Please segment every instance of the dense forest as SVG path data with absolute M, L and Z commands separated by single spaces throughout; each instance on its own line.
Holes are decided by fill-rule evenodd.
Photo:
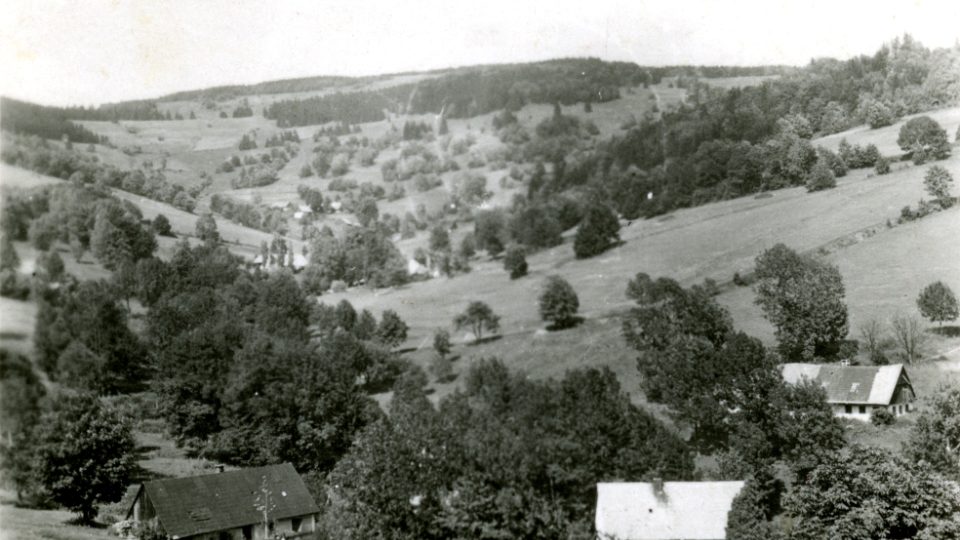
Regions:
M 554 175 L 555 190 L 593 181 L 608 190 L 619 211 L 627 217 L 656 215 L 674 209 L 761 191 L 806 183 L 821 155 L 841 177 L 844 170 L 829 154 L 812 146 L 809 140 L 818 135 L 834 133 L 862 123 L 877 127 L 892 124 L 900 116 L 960 103 L 960 47 L 931 51 L 906 35 L 881 48 L 876 54 L 842 61 L 828 59 L 816 60 L 805 68 L 753 87 L 720 89 L 694 83 L 684 104 L 655 118 L 646 118 L 623 133 L 599 144 L 596 151 L 567 156 L 559 167 L 566 175 Z M 874 162 L 862 162 L 843 164 L 850 167 L 874 166 Z

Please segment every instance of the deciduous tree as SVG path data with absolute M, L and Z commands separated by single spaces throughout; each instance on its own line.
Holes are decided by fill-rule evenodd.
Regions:
M 925 287 L 918 297 L 917 302 L 918 307 L 922 315 L 927 318 L 942 325 L 943 321 L 949 321 L 956 320 L 960 313 L 960 306 L 956 297 L 951 289 L 941 281 L 937 281 Z
M 499 325 L 500 317 L 494 313 L 490 306 L 483 302 L 479 301 L 472 301 L 464 312 L 456 316 L 453 321 L 455 326 L 458 330 L 465 327 L 470 329 L 475 339 L 475 343 L 479 343 L 482 339 L 484 331 L 495 333 L 499 331 Z
M 920 164 L 926 161 L 945 159 L 950 153 L 950 146 L 946 132 L 937 122 L 928 116 L 919 116 L 909 120 L 900 128 L 897 143 L 904 152 L 909 153 L 916 164 Z
M 560 276 L 549 276 L 546 281 L 539 297 L 539 308 L 541 319 L 550 322 L 556 328 L 564 328 L 573 325 L 577 319 L 577 312 L 579 308 L 579 301 L 576 293 L 571 285 Z
M 799 254 L 782 244 L 778 244 L 759 255 L 756 261 L 756 302 L 776 329 L 781 355 L 792 361 L 808 361 L 815 357 L 833 359 L 839 354 L 840 346 L 848 331 L 847 307 L 843 301 L 844 289 L 841 275 L 836 267 Z

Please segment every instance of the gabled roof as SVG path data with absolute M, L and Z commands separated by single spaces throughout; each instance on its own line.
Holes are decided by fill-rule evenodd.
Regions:
M 831 364 L 810 364 L 790 363 L 782 365 L 782 376 L 787 383 L 794 384 L 806 379 L 820 383 L 826 390 L 828 403 L 845 403 L 856 404 L 889 405 L 893 399 L 896 388 L 902 378 L 909 387 L 909 379 L 902 363 L 884 366 L 846 366 Z
M 302 480 L 291 464 L 287 464 L 245 469 L 199 476 L 148 481 L 141 486 L 138 498 L 145 495 L 153 505 L 161 526 L 173 539 L 260 523 L 263 514 L 256 508 L 264 478 L 275 507 L 269 512 L 270 519 L 281 519 L 317 513 L 319 509 Z
M 664 482 L 662 492 L 657 493 L 653 483 L 598 483 L 597 492 L 596 526 L 598 538 L 608 540 L 718 540 L 726 538 L 727 515 L 734 499 L 743 487 L 743 481 L 721 482 Z

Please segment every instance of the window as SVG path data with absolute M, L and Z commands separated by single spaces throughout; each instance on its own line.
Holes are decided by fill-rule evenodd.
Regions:
M 301 522 L 301 518 L 295 517 L 291 520 L 292 531 L 296 533 L 296 532 L 300 532 Z
M 845 405 L 845 413 L 847 414 L 851 414 L 852 412 L 852 406 L 850 405 Z
M 866 413 L 866 408 L 864 405 L 860 405 L 859 408 L 859 413 L 864 414 Z

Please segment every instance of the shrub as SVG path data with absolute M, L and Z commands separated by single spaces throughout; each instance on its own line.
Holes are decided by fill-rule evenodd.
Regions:
M 619 242 L 619 232 L 620 224 L 614 212 L 606 204 L 596 203 L 588 208 L 575 236 L 574 251 L 577 258 L 588 258 L 601 253 Z
M 526 275 L 528 270 L 528 265 L 525 258 L 526 252 L 522 246 L 515 245 L 508 247 L 504 260 L 504 267 L 509 273 L 511 279 L 517 279 Z
M 576 314 L 579 308 L 579 301 L 575 291 L 567 281 L 558 276 L 549 276 L 539 298 L 539 309 L 542 320 L 551 322 L 555 328 L 565 328 L 573 325 L 577 319 Z
M 835 174 L 826 163 L 822 161 L 818 161 L 809 174 L 806 186 L 808 192 L 813 192 L 836 187 L 836 183 Z
M 448 382 L 455 377 L 453 371 L 451 359 L 447 356 L 438 354 L 432 359 L 430 366 L 430 370 L 437 382 L 442 383 Z
M 347 285 L 344 281 L 340 280 L 334 280 L 331 284 L 331 290 L 334 292 L 342 292 L 347 289 Z
M 170 221 L 162 214 L 158 214 L 152 222 L 152 229 L 157 235 L 164 236 L 173 236 Z
M 951 206 L 953 202 L 950 192 L 950 185 L 953 181 L 952 175 L 943 166 L 935 165 L 928 169 L 924 177 L 924 185 L 927 193 L 937 200 L 941 207 L 945 209 Z
M 875 173 L 879 175 L 883 175 L 887 174 L 891 171 L 890 162 L 888 158 L 881 156 L 876 160 L 875 167 Z
M 888 426 L 893 424 L 895 420 L 894 414 L 885 408 L 875 408 L 871 413 L 870 419 L 873 425 L 878 426 Z
M 308 164 L 304 164 L 301 168 L 299 172 L 299 178 L 305 178 L 309 177 L 313 175 L 313 171 L 312 167 Z

